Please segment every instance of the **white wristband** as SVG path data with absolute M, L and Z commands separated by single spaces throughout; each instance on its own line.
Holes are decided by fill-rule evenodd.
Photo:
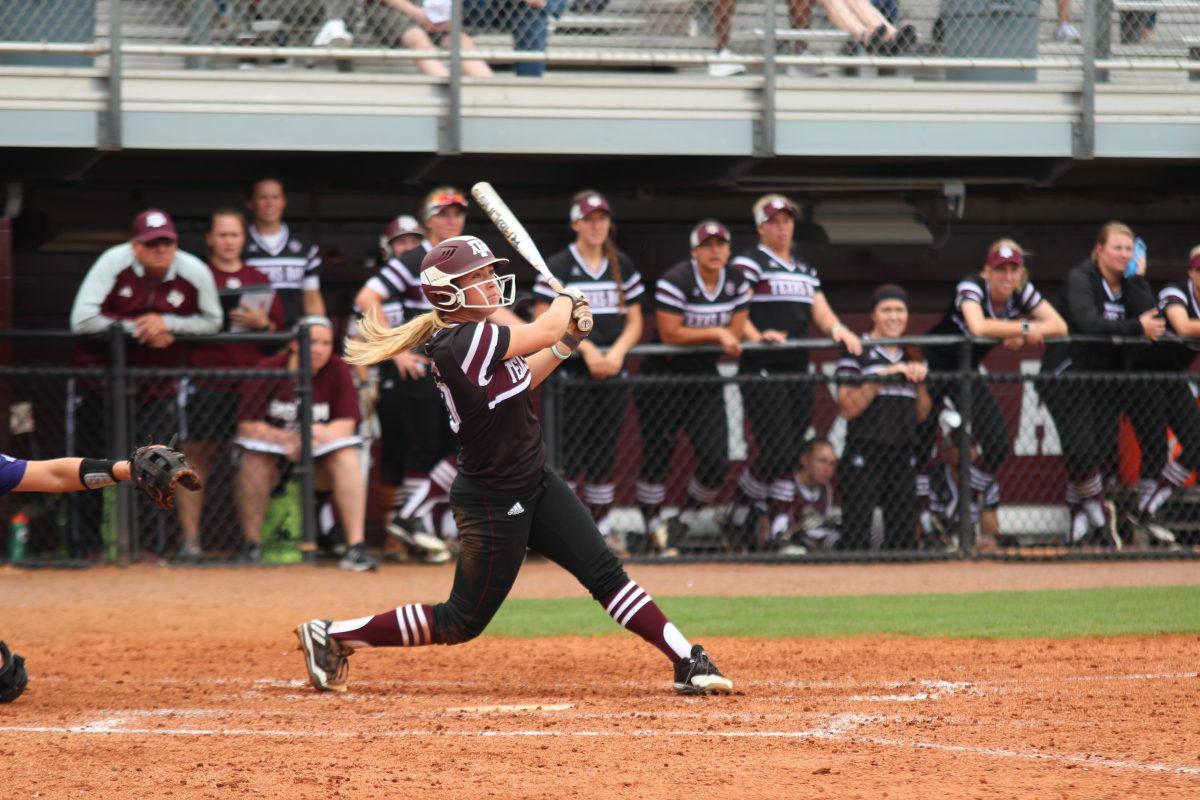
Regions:
M 558 343 L 554 343 L 550 348 L 551 353 L 561 360 L 565 360 L 569 359 L 571 355 L 571 351 L 569 351 L 565 354 L 560 353 L 558 347 Z

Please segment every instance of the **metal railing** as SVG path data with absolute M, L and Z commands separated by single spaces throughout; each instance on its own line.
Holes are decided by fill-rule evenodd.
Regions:
M 782 83 L 798 88 L 804 79 L 830 74 L 899 75 L 929 81 L 1048 81 L 1080 87 L 1080 155 L 1089 155 L 1095 83 L 1109 81 L 1187 83 L 1200 73 L 1200 0 L 1074 0 L 1060 17 L 1057 3 L 1041 0 L 806 0 L 759 2 L 724 0 L 543 0 L 288 0 L 10 0 L 0 7 L 0 63 L 99 67 L 109 84 L 108 147 L 119 147 L 122 73 L 146 68 L 233 69 L 283 68 L 424 73 L 447 86 L 445 151 L 460 150 L 462 84 L 509 67 L 519 75 L 538 76 L 550 69 L 663 70 L 720 78 L 750 74 L 762 91 L 763 155 L 771 155 L 776 93 Z

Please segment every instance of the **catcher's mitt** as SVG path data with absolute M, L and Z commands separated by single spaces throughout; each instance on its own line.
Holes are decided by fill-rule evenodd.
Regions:
M 24 659 L 20 656 L 11 653 L 4 642 L 0 642 L 0 703 L 10 703 L 17 699 L 23 692 L 27 686 L 28 678 L 24 665 Z
M 136 485 L 158 506 L 165 509 L 173 507 L 175 499 L 174 494 L 178 483 L 188 490 L 196 490 L 201 488 L 200 478 L 182 453 L 166 445 L 158 444 L 150 444 L 137 449 L 130 457 L 131 472 Z

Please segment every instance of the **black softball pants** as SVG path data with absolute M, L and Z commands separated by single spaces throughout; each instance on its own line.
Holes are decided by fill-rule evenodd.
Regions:
M 643 456 L 639 479 L 649 483 L 662 483 L 668 471 L 681 429 L 686 430 L 697 462 L 695 477 L 702 486 L 713 488 L 722 485 L 728 470 L 728 437 L 723 385 L 719 383 L 689 383 L 682 377 L 677 383 L 643 385 L 636 387 L 634 396 L 642 440 Z
M 545 470 L 536 485 L 520 490 L 492 489 L 459 473 L 450 496 L 462 542 L 450 599 L 434 607 L 434 637 L 437 644 L 458 644 L 474 638 L 485 629 L 509 593 L 529 548 L 569 571 L 597 600 L 610 595 L 629 581 L 625 571 L 602 538 L 588 510 L 558 475 Z
M 812 417 L 814 399 L 813 384 L 805 382 L 752 382 L 742 383 L 741 393 L 756 445 L 757 455 L 751 470 L 758 480 L 768 483 L 788 476 L 794 468 Z M 751 367 L 740 371 L 744 376 L 787 374 L 786 372 Z
M 986 472 L 994 475 L 1010 454 L 1009 433 L 1002 413 L 991 391 L 982 379 L 972 379 L 970 390 L 970 418 L 972 437 L 980 449 L 979 467 Z M 940 414 L 947 399 L 959 406 L 959 380 L 951 379 L 929 381 L 928 388 L 932 402 L 930 414 L 918 425 L 917 462 L 922 468 L 930 461 L 937 441 Z
M 1109 380 L 1073 380 L 1068 372 L 1067 374 L 1038 380 L 1038 392 L 1054 420 L 1059 437 L 1069 481 L 1078 482 L 1108 465 L 1115 456 L 1119 416 L 1123 407 L 1124 391 L 1121 382 Z
M 628 386 L 621 382 L 593 380 L 585 370 L 571 370 L 568 381 L 561 383 L 561 407 L 563 453 L 562 462 L 565 474 L 585 477 L 588 481 L 596 483 L 607 481 L 613 475 L 617 446 L 628 403 Z
M 886 444 L 869 441 L 847 441 L 838 469 L 842 498 L 842 548 L 864 550 L 869 548 L 872 517 L 876 507 L 882 508 L 884 523 L 884 549 L 914 549 L 916 544 L 915 535 L 917 500 L 915 481 L 915 459 L 911 444 Z
M 1137 437 L 1141 454 L 1141 478 L 1156 479 L 1166 464 L 1169 457 L 1165 428 L 1169 426 L 1183 449 L 1177 461 L 1189 471 L 1200 468 L 1200 410 L 1183 374 L 1177 379 L 1148 379 L 1131 381 L 1126 384 L 1124 407 Z
M 380 392 L 377 412 L 380 422 L 382 446 L 381 472 L 387 481 L 395 485 L 402 483 L 407 469 L 427 473 L 442 459 L 457 452 L 457 445 L 449 428 L 448 418 L 442 398 L 431 375 L 415 380 L 402 377 L 393 361 L 389 359 L 380 364 Z

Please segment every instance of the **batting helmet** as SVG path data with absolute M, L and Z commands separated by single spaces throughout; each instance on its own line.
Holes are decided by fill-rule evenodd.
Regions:
M 450 238 L 443 241 L 426 254 L 421 263 L 421 277 L 422 291 L 433 307 L 444 312 L 451 312 L 463 308 L 494 308 L 510 305 L 514 300 L 515 284 L 513 275 L 497 276 L 465 286 L 455 285 L 454 280 L 484 267 L 495 264 L 508 263 L 508 259 L 496 257 L 486 243 L 474 236 L 465 235 Z M 490 282 L 495 282 L 500 290 L 500 301 L 497 305 L 468 303 L 463 290 L 473 287 L 479 287 Z

